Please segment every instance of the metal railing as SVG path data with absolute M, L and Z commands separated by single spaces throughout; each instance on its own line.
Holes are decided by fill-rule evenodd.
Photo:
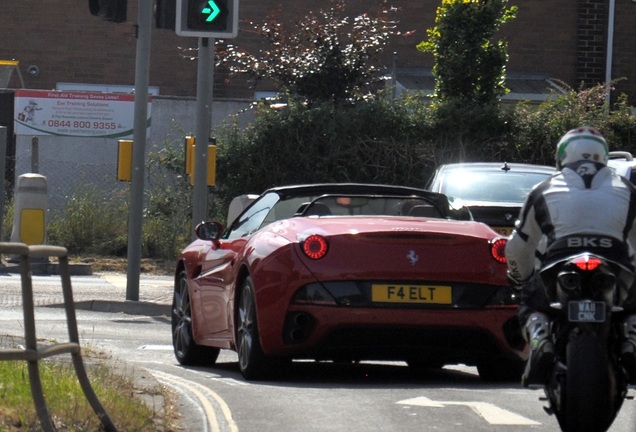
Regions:
M 36 411 L 42 427 L 45 432 L 54 432 L 55 430 L 44 396 L 39 369 L 39 361 L 52 356 L 63 354 L 71 354 L 74 369 L 83 392 L 90 405 L 99 418 L 105 431 L 116 432 L 117 430 L 95 394 L 86 372 L 82 358 L 72 291 L 68 259 L 68 254 L 66 248 L 57 246 L 35 245 L 29 246 L 23 243 L 10 243 L 0 242 L 0 254 L 19 256 L 19 261 L 22 290 L 22 302 L 24 318 L 24 332 L 25 348 L 16 348 L 0 349 L 0 361 L 11 361 L 20 360 L 27 361 L 29 380 Z M 36 337 L 35 317 L 32 280 L 30 259 L 54 257 L 58 259 L 69 338 L 69 342 L 61 343 L 56 343 L 38 348 Z

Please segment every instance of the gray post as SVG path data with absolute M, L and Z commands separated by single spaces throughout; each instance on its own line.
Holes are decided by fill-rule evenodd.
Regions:
M 4 222 L 5 192 L 5 176 L 6 160 L 7 138 L 7 127 L 4 126 L 0 126 L 0 242 L 4 238 L 3 227 Z
M 32 144 L 31 167 L 31 172 L 34 173 L 39 173 L 39 139 L 37 136 L 33 136 L 32 139 Z
M 146 137 L 147 131 L 147 115 L 151 30 L 151 18 L 153 14 L 153 0 L 140 0 L 138 7 L 138 28 L 135 79 L 134 124 L 131 187 L 131 196 L 129 214 L 127 264 L 127 281 L 126 300 L 139 301 L 139 286 L 141 259 L 141 247 L 143 212 Z
M 196 136 L 194 158 L 193 218 L 192 223 L 193 229 L 201 222 L 207 219 L 207 170 L 208 148 L 211 125 L 211 110 L 213 82 L 213 76 L 214 38 L 199 38 L 197 81 Z

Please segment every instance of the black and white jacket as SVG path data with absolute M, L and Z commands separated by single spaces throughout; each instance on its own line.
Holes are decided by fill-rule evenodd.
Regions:
M 528 280 L 544 259 L 546 250 L 558 240 L 565 237 L 585 233 L 611 238 L 626 243 L 628 256 L 626 260 L 635 266 L 634 248 L 636 244 L 636 230 L 634 224 L 636 213 L 636 188 L 625 178 L 616 174 L 612 169 L 602 164 L 589 161 L 578 161 L 568 165 L 560 171 L 536 186 L 529 194 L 521 210 L 515 229 L 506 246 L 506 253 L 509 277 L 519 284 Z

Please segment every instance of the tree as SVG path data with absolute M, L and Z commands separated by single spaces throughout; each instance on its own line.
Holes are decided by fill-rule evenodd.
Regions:
M 427 145 L 429 122 L 426 111 L 412 106 L 408 101 L 379 98 L 362 102 L 340 109 L 326 103 L 310 109 L 298 104 L 291 104 L 279 110 L 262 108 L 255 119 L 248 127 L 241 129 L 236 125 L 227 125 L 218 131 L 217 170 L 217 191 L 226 203 L 235 196 L 246 193 L 260 193 L 267 188 L 278 185 L 307 183 L 352 182 L 398 184 L 423 187 L 429 170 L 430 157 Z
M 434 102 L 437 140 L 435 152 L 437 163 L 453 162 L 473 159 L 480 160 L 484 157 L 485 149 L 499 147 L 498 137 L 502 136 L 507 123 L 506 113 L 501 110 L 499 99 L 508 91 L 505 86 L 505 66 L 508 58 L 504 41 L 494 41 L 493 37 L 501 25 L 516 17 L 517 7 L 507 7 L 507 0 L 444 0 L 438 9 L 434 27 L 427 30 L 428 39 L 417 45 L 417 50 L 432 53 L 435 58 L 433 73 L 435 80 Z
M 505 85 L 505 66 L 508 58 L 507 45 L 503 40 L 493 41 L 493 37 L 502 25 L 516 17 L 517 6 L 506 7 L 508 0 L 442 0 L 442 4 L 438 9 L 434 27 L 427 30 L 428 40 L 416 45 L 419 51 L 432 53 L 436 62 L 433 68 L 433 73 L 436 79 L 435 97 L 440 100 L 457 99 L 461 102 L 481 105 L 494 103 L 507 92 Z
M 225 59 L 230 65 L 231 72 L 251 74 L 255 79 L 267 78 L 274 81 L 289 95 L 299 97 L 310 105 L 326 102 L 340 103 L 344 101 L 359 100 L 369 95 L 371 88 L 381 80 L 381 69 L 374 64 L 375 57 L 384 50 L 390 36 L 395 33 L 395 23 L 388 18 L 388 12 L 375 17 L 365 14 L 351 18 L 342 16 L 345 6 L 344 0 L 329 0 L 329 9 L 317 13 L 311 12 L 299 21 L 293 31 L 288 31 L 274 17 L 262 24 L 254 25 L 254 29 L 266 39 L 266 47 L 254 55 L 229 45 Z
M 557 143 L 561 136 L 571 129 L 583 125 L 590 125 L 601 131 L 607 140 L 610 150 L 628 151 L 636 155 L 636 117 L 632 113 L 632 108 L 625 94 L 618 95 L 617 102 L 610 107 L 606 104 L 607 89 L 604 83 L 588 88 L 573 89 L 561 81 L 560 85 L 566 92 L 543 102 L 538 106 L 527 104 L 519 104 L 515 106 L 511 124 L 509 154 L 516 160 L 532 163 L 554 165 L 554 154 Z

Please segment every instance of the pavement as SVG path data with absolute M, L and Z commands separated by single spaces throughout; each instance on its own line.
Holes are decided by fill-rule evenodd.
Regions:
M 123 313 L 134 315 L 159 316 L 163 315 L 170 316 L 173 288 L 173 277 L 147 274 L 140 274 L 138 290 L 131 288 L 134 292 L 130 295 L 127 294 L 127 275 L 123 273 L 105 272 L 94 273 L 83 268 L 79 271 L 71 268 L 71 285 L 76 309 L 102 312 Z M 35 270 L 39 268 L 34 265 L 32 275 L 33 296 L 35 306 L 63 307 L 63 299 L 60 276 L 53 267 L 44 272 Z M 22 292 L 18 265 L 1 263 L 0 268 L 0 306 L 22 306 Z M 135 301 L 127 299 L 136 297 Z

